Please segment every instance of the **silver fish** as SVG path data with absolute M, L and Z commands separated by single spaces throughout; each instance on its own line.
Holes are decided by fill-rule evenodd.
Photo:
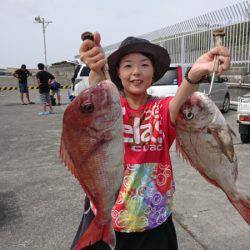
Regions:
M 234 133 L 230 127 L 227 124 L 223 116 L 215 104 L 204 94 L 200 92 L 195 92 L 182 106 L 176 121 L 176 144 L 177 150 L 207 181 L 223 190 L 232 204 L 237 210 L 246 222 L 250 225 L 250 197 L 247 195 L 239 192 L 236 185 L 236 181 L 238 173 L 238 169 L 237 158 L 234 149 L 232 136 Z

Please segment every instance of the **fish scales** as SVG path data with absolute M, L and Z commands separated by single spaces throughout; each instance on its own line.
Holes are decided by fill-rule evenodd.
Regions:
M 65 111 L 63 119 L 63 127 L 60 152 L 62 160 L 78 180 L 91 202 L 96 213 L 95 219 L 91 223 L 87 231 L 82 235 L 75 248 L 77 250 L 101 240 L 107 243 L 113 250 L 115 243 L 115 237 L 111 220 L 111 211 L 122 182 L 124 168 L 123 163 L 124 152 L 123 145 L 122 113 L 118 91 L 113 83 L 109 81 L 103 81 L 97 85 L 85 90 L 75 98 L 73 102 L 69 104 Z
M 208 181 L 212 184 L 223 190 L 232 204 L 237 210 L 245 221 L 250 225 L 250 199 L 249 195 L 244 194 L 238 191 L 236 183 L 238 172 L 238 167 L 237 158 L 234 150 L 233 141 L 233 131 L 227 124 L 223 116 L 215 104 L 203 93 L 195 92 L 182 106 L 176 122 L 176 143 L 177 151 Z

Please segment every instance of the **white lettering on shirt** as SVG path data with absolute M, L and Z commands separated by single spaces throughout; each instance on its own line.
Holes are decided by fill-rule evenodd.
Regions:
M 161 128 L 161 122 L 159 112 L 159 108 L 157 104 L 154 104 L 152 108 L 144 111 L 144 115 L 143 120 L 144 124 L 141 124 L 142 122 L 139 116 L 134 117 L 133 124 L 129 125 L 130 124 L 124 124 L 124 142 L 131 144 L 132 151 L 138 152 L 155 151 L 159 151 L 163 150 L 163 144 L 164 134 Z

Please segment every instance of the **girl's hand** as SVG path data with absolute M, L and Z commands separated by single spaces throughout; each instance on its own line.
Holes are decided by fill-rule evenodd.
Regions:
M 230 63 L 230 57 L 228 49 L 224 47 L 220 46 L 212 49 L 208 52 L 204 54 L 196 60 L 188 74 L 190 80 L 195 83 L 200 81 L 202 77 L 212 72 L 214 65 L 214 58 L 218 54 L 220 63 L 216 72 L 219 75 L 225 71 L 229 69 Z M 188 97 L 192 95 L 192 93 L 198 90 L 198 84 L 189 84 L 185 79 L 180 86 L 174 98 L 170 101 L 169 105 L 171 121 L 174 123 L 181 107 Z
M 100 81 L 103 77 L 103 73 L 102 70 L 106 62 L 105 55 L 100 45 L 101 38 L 99 33 L 95 31 L 94 36 L 94 41 L 90 40 L 84 40 L 79 50 L 80 58 L 89 68 L 91 71 L 89 77 L 89 82 L 91 83 Z
M 213 70 L 214 63 L 214 59 L 216 55 L 219 56 L 219 65 L 217 70 L 215 71 L 217 75 L 221 75 L 224 72 L 229 69 L 230 65 L 230 55 L 229 51 L 226 47 L 220 46 L 212 49 L 208 52 L 199 57 L 196 61 L 192 66 L 191 70 L 189 72 L 188 76 L 193 82 L 197 82 L 204 76 L 212 72 Z
M 96 32 L 92 35 L 94 35 L 94 41 L 90 40 L 85 40 L 82 44 L 79 51 L 80 57 L 80 58 L 90 69 L 95 71 L 97 72 L 101 71 L 106 61 L 105 60 L 105 55 L 100 45 L 101 38 L 99 33 L 97 32 Z

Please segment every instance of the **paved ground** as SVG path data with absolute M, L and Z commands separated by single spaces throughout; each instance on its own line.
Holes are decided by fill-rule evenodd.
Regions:
M 36 113 L 41 110 L 38 104 L 24 106 L 20 105 L 17 91 L 4 92 L 4 96 L 0 96 L 0 226 L 0 249 L 69 249 L 72 240 L 81 218 L 83 197 L 82 190 L 77 182 L 60 162 L 58 155 L 63 111 L 66 105 L 55 107 L 56 114 L 40 118 Z M 175 195 L 175 211 L 174 215 L 180 249 L 190 250 L 207 249 L 215 250 L 230 249 L 245 250 L 250 248 L 250 229 L 231 205 L 223 193 L 207 183 L 190 167 L 177 157 L 174 147 L 171 152 L 177 188 Z M 235 148 L 238 156 L 239 166 L 239 173 L 238 184 L 241 189 L 250 192 L 250 182 L 249 155 L 250 145 L 241 145 L 238 134 L 235 140 Z M 231 111 L 224 117 L 237 133 L 236 111 Z M 31 91 L 31 98 L 38 103 L 38 96 L 37 91 Z M 67 104 L 66 89 L 63 93 L 63 103 Z

